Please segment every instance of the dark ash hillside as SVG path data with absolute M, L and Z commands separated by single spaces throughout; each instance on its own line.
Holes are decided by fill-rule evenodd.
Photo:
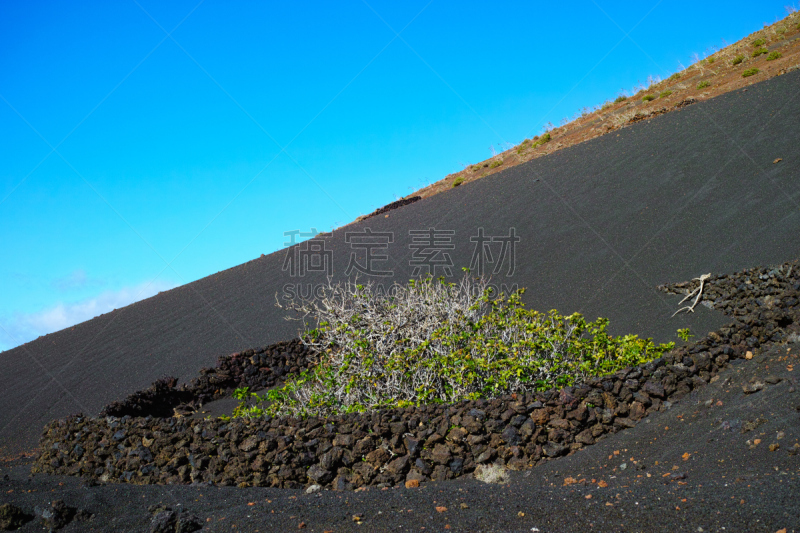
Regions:
M 706 281 L 705 299 L 734 317 L 735 321 L 650 363 L 560 390 L 445 405 L 390 410 L 317 419 L 272 418 L 228 421 L 122 417 L 89 418 L 79 415 L 51 422 L 45 430 L 34 471 L 55 474 L 80 475 L 105 482 L 154 483 L 206 483 L 221 485 L 303 488 L 314 484 L 342 491 L 368 485 L 390 486 L 407 482 L 440 481 L 474 473 L 477 466 L 492 464 L 520 471 L 589 446 L 608 435 L 636 426 L 646 415 L 663 410 L 710 382 L 732 359 L 750 358 L 763 345 L 797 338 L 800 327 L 800 271 L 797 261 L 774 267 L 749 269 L 735 274 L 715 276 Z M 691 283 L 682 282 L 663 289 L 676 291 L 694 289 Z

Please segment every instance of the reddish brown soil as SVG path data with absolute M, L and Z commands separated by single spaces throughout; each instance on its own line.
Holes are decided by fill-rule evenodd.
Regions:
M 694 64 L 669 78 L 654 84 L 621 102 L 608 102 L 602 108 L 586 114 L 563 126 L 550 130 L 551 140 L 538 146 L 533 146 L 539 137 L 529 140 L 477 164 L 469 166 L 409 195 L 426 198 L 456 186 L 461 186 L 528 161 L 609 133 L 633 123 L 675 110 L 695 102 L 712 98 L 800 68 L 800 12 L 795 12 L 784 19 L 764 28 Z M 769 59 L 768 53 L 753 57 L 754 50 L 765 48 L 770 52 L 780 52 L 781 58 Z M 742 73 L 754 68 L 759 70 L 757 74 L 745 77 Z M 736 56 L 744 56 L 740 63 L 733 65 Z M 757 46 L 752 43 L 762 38 L 766 43 Z M 642 100 L 648 94 L 656 97 L 650 101 Z M 710 84 L 698 89 L 701 82 Z

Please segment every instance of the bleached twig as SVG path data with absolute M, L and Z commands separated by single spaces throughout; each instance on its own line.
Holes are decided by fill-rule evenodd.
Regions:
M 700 285 L 679 302 L 679 305 L 689 299 L 696 294 L 696 297 L 694 301 L 691 306 L 686 306 L 677 310 L 672 316 L 673 317 L 682 311 L 693 312 L 695 307 L 698 303 L 702 295 L 705 281 L 712 275 L 710 273 L 699 276 L 699 278 L 693 278 L 693 281 L 700 281 Z

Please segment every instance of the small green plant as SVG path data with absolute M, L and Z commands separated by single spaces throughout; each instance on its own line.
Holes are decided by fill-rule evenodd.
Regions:
M 531 141 L 530 139 L 524 139 L 521 144 L 517 147 L 517 150 L 516 150 L 518 154 L 521 154 L 528 148 Z
M 759 38 L 752 42 L 753 46 L 758 47 L 759 47 L 765 44 L 766 42 L 766 40 L 762 38 Z
M 683 329 L 678 329 L 677 332 L 678 337 L 682 339 L 683 341 L 688 342 L 691 337 L 695 337 L 691 333 L 689 328 L 681 328 Z
M 623 95 L 619 95 L 614 101 L 614 103 L 620 103 L 625 101 L 626 99 L 627 101 L 627 96 Z
M 732 65 L 737 65 L 743 62 L 745 57 L 744 55 L 737 55 L 732 61 Z
M 767 56 L 766 61 L 770 61 L 778 59 L 782 57 L 781 53 L 777 51 L 773 51 Z
M 779 34 L 785 34 L 787 30 L 785 27 L 780 27 L 782 28 L 779 28 L 775 31 Z
M 706 60 L 708 64 L 713 64 L 715 62 L 716 58 L 712 56 L 713 57 L 708 57 Z
M 463 183 L 464 181 L 464 177 L 462 176 L 458 176 L 453 182 L 452 187 L 457 187 Z
M 759 73 L 759 69 L 755 68 L 745 70 L 742 74 L 742 77 L 749 77 Z
M 702 89 L 710 86 L 711 84 L 709 81 L 705 80 L 703 80 L 696 85 L 697 89 Z
M 266 401 L 266 397 L 260 397 L 257 393 L 249 391 L 249 387 L 236 388 L 231 396 L 235 399 L 240 400 L 240 404 L 235 408 L 232 414 L 232 418 L 244 418 L 259 417 L 263 416 L 265 412 L 263 408 L 258 405 Z M 223 415 L 220 419 L 227 420 L 231 418 Z M 249 405 L 252 400 L 253 404 Z
M 481 165 L 479 164 L 472 166 L 471 170 L 474 171 L 479 171 L 481 169 Z
M 495 160 L 490 164 L 490 168 L 494 169 L 502 165 L 504 161 L 500 160 Z
M 649 94 L 642 97 L 642 101 L 647 102 L 651 101 L 657 98 L 655 95 Z
M 760 56 L 761 55 L 768 54 L 769 52 L 767 48 L 759 48 L 752 53 L 752 57 L 755 58 Z
M 535 148 L 544 144 L 550 141 L 551 140 L 551 136 L 549 132 L 543 135 L 537 140 L 535 136 L 535 141 L 531 147 Z
M 662 98 L 664 98 L 669 96 L 674 92 L 670 90 L 667 90 L 660 93 L 659 97 Z
M 590 409 L 595 407 L 595 405 L 593 403 L 589 402 L 587 402 L 586 405 L 587 408 L 591 408 Z
M 678 72 L 676 72 L 669 77 L 668 80 L 675 80 L 679 78 L 680 78 L 681 74 Z

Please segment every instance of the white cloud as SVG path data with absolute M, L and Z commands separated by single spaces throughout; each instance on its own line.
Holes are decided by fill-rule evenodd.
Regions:
M 6 350 L 35 339 L 40 336 L 55 332 L 85 321 L 100 315 L 150 297 L 176 286 L 170 282 L 156 281 L 114 291 L 105 291 L 97 296 L 72 303 L 58 303 L 35 313 L 15 313 L 9 318 L 0 318 L 0 350 Z
M 90 287 L 102 286 L 106 283 L 102 280 L 97 278 L 91 278 L 87 275 L 86 271 L 82 269 L 74 270 L 71 274 L 56 279 L 52 282 L 52 286 L 56 289 L 62 292 L 66 292 L 72 290 L 78 290 Z

